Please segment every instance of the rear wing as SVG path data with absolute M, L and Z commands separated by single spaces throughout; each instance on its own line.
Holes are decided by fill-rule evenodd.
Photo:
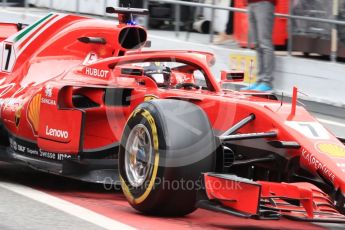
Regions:
M 107 7 L 106 9 L 106 13 L 113 14 L 118 14 L 119 23 L 122 24 L 134 23 L 135 24 L 133 17 L 133 15 L 148 15 L 149 13 L 150 12 L 146 9 L 135 8 L 131 8 L 117 7 L 118 8 L 111 7 Z

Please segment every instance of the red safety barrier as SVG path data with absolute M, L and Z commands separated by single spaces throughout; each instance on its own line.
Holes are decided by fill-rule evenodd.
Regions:
M 239 43 L 241 47 L 247 47 L 248 39 L 248 14 L 236 12 L 234 15 L 234 39 Z M 275 20 L 273 37 L 274 45 L 277 46 L 284 46 L 287 44 L 288 34 L 288 20 L 285 18 L 276 18 Z M 275 13 L 289 14 L 289 1 L 277 1 Z M 235 0 L 235 7 L 238 8 L 246 8 L 246 7 L 241 0 Z

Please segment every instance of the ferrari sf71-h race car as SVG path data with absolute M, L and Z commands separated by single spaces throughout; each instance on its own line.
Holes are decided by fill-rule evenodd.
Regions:
M 73 15 L 51 13 L 30 26 L 2 23 L 0 34 L 1 71 L 0 75 L 1 129 L 1 160 L 24 164 L 38 170 L 85 181 L 100 183 L 121 184 L 123 192 L 131 206 L 146 214 L 181 216 L 192 212 L 199 207 L 248 218 L 267 219 L 277 219 L 281 216 L 303 221 L 345 222 L 344 196 L 345 190 L 345 148 L 342 142 L 325 128 L 302 107 L 296 105 L 297 97 L 296 89 L 291 103 L 285 103 L 270 94 L 224 90 L 209 69 L 215 62 L 214 56 L 207 52 L 170 50 L 160 51 L 143 51 L 148 45 L 146 30 L 132 20 L 134 14 L 147 14 L 147 10 L 109 7 L 106 12 L 118 14 L 119 23 Z M 222 82 L 240 81 L 239 74 L 223 73 Z

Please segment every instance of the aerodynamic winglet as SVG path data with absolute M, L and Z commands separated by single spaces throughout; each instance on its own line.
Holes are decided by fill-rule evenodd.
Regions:
M 148 15 L 149 13 L 150 12 L 146 9 L 134 8 L 125 8 L 121 7 L 117 8 L 111 7 L 107 7 L 106 9 L 106 13 L 113 14 L 118 14 L 119 23 L 122 24 L 136 24 L 133 20 L 133 15 Z

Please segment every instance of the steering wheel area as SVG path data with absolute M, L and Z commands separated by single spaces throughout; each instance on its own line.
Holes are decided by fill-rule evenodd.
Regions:
M 158 65 L 156 64 L 151 63 L 151 65 L 145 68 L 144 69 L 145 75 L 152 79 L 159 87 L 168 87 L 170 84 L 170 78 L 171 72 L 170 68 L 159 64 Z
M 197 85 L 193 83 L 189 82 L 182 82 L 184 83 L 179 83 L 175 85 L 175 89 L 179 89 L 183 88 L 186 89 L 190 89 L 194 88 L 198 90 L 199 88 L 200 90 L 200 86 Z
M 157 85 L 157 86 L 162 88 L 181 89 L 191 90 L 194 89 L 198 90 L 202 88 L 195 83 L 194 70 L 189 68 L 191 67 L 184 65 L 181 67 L 173 68 L 167 67 L 164 63 L 160 62 L 151 62 L 146 66 L 144 68 L 144 74 L 148 77 L 152 79 Z

